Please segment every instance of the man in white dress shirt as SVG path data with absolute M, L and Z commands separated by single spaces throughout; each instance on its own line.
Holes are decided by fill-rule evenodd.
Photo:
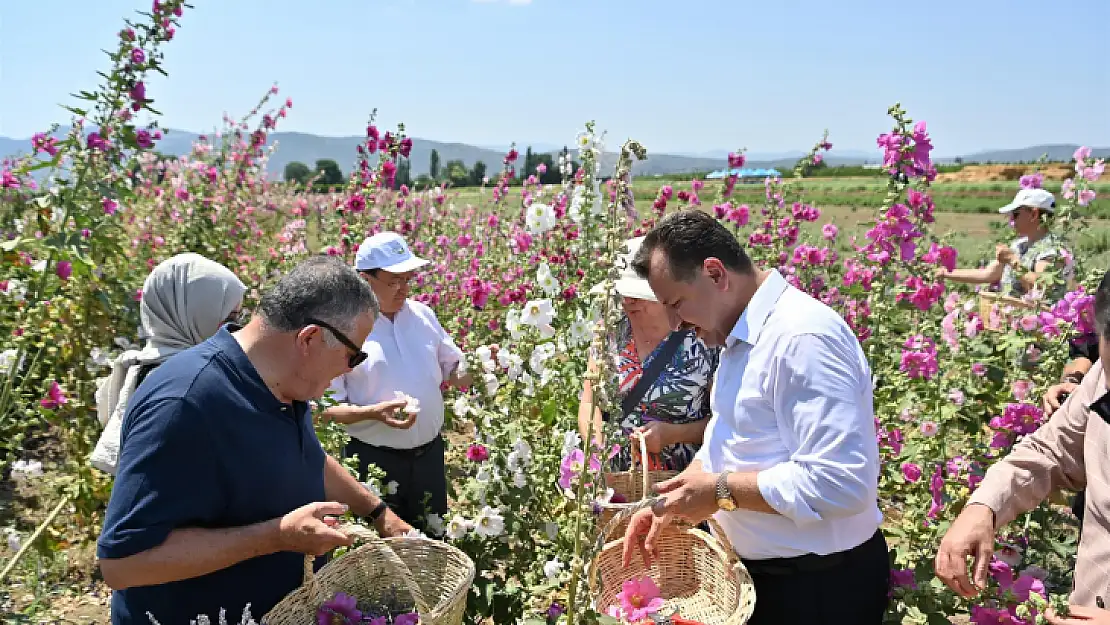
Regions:
M 849 326 L 835 311 L 787 283 L 777 271 L 756 269 L 734 236 L 714 218 L 697 210 L 669 214 L 646 237 L 632 265 L 672 314 L 697 327 L 705 339 L 725 346 L 712 388 L 712 415 L 702 447 L 691 466 L 677 477 L 656 486 L 662 497 L 631 520 L 625 539 L 625 563 L 639 550 L 646 559 L 655 552 L 661 530 L 675 514 L 697 524 L 714 515 L 754 579 L 757 599 L 752 625 L 880 625 L 887 607 L 890 569 L 877 500 L 879 457 L 873 414 L 871 372 L 863 351 Z
M 355 266 L 379 299 L 380 312 L 362 349 L 368 356 L 362 364 L 332 382 L 333 397 L 340 403 L 324 411 L 324 417 L 346 425 L 351 438 L 346 450 L 348 456 L 358 455 L 360 478 L 365 481 L 370 463 L 385 471 L 383 498 L 395 513 L 414 527 L 426 531 L 428 514 L 444 515 L 447 510 L 445 447 L 441 432 L 444 420 L 443 382 L 463 386 L 469 383 L 469 376 L 460 379 L 456 372 L 463 355 L 428 306 L 409 299 L 409 285 L 416 271 L 429 262 L 414 255 L 402 237 L 390 231 L 368 237 L 357 249 Z

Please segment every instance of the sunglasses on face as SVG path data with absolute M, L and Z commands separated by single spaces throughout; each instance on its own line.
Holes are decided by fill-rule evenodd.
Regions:
M 346 347 L 353 352 L 348 357 L 348 366 L 353 369 L 367 359 L 368 355 L 364 352 L 352 341 L 344 334 L 332 326 L 320 320 L 312 318 L 309 318 L 305 321 L 310 324 L 319 326 L 327 330 Z

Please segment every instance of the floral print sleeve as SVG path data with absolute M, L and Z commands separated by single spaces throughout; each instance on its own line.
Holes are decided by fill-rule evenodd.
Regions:
M 1045 298 L 1050 301 L 1058 301 L 1067 291 L 1067 281 L 1074 277 L 1074 262 L 1070 252 L 1058 236 L 1051 233 L 1031 244 L 1024 237 L 1014 242 L 1010 247 L 1017 253 L 1020 265 L 1027 272 L 1034 271 L 1037 264 L 1042 261 L 1049 261 L 1049 272 L 1053 272 L 1062 282 L 1050 286 L 1045 294 Z M 1019 297 L 1025 295 L 1025 290 L 1020 281 L 1020 276 L 1008 265 L 1004 270 L 1001 286 L 1002 294 Z
M 719 360 L 720 349 L 709 347 L 691 331 L 686 331 L 682 342 L 655 382 L 647 391 L 635 409 L 621 420 L 620 428 L 625 438 L 636 428 L 652 421 L 675 423 L 686 423 L 710 418 L 710 385 Z M 623 399 L 635 386 L 642 375 L 644 369 L 661 350 L 662 342 L 642 364 L 632 339 L 630 323 L 624 318 L 617 331 L 616 369 L 618 376 L 619 399 Z M 665 448 L 659 459 L 665 469 L 681 471 L 690 463 L 700 446 L 695 444 L 679 444 Z M 632 464 L 629 446 L 622 440 L 621 452 L 614 459 L 614 469 L 627 471 Z

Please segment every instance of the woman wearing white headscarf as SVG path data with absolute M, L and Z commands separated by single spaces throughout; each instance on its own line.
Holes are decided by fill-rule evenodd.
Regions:
M 194 253 L 183 253 L 167 259 L 155 267 L 144 283 L 140 308 L 142 336 L 147 341 L 143 349 L 126 351 L 113 362 L 111 374 L 101 382 L 96 395 L 98 419 L 105 428 L 90 458 L 92 466 L 114 475 L 117 466 L 122 420 L 130 397 L 148 373 L 173 355 L 199 344 L 215 334 L 222 325 L 238 318 L 246 287 L 229 269 L 216 262 Z

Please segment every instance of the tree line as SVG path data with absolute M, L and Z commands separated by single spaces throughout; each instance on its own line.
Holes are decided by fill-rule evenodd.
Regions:
M 483 161 L 477 161 L 468 167 L 462 160 L 456 159 L 442 163 L 437 149 L 430 152 L 428 173 L 412 178 L 410 159 L 399 158 L 395 184 L 397 189 L 404 185 L 410 188 L 424 189 L 446 183 L 453 187 L 467 187 L 480 186 L 500 176 L 500 166 L 491 172 Z M 331 159 L 321 159 L 316 161 L 314 169 L 299 161 L 290 162 L 284 167 L 283 177 L 285 181 L 305 185 L 311 184 L 314 191 L 325 192 L 345 185 L 347 178 L 337 162 Z M 557 163 L 550 153 L 536 154 L 529 145 L 526 151 L 523 162 L 518 162 L 513 183 L 519 184 L 534 174 L 541 184 L 559 184 L 561 177 Z M 578 163 L 572 161 L 572 172 L 578 169 Z M 569 151 L 564 146 L 563 155 Z

